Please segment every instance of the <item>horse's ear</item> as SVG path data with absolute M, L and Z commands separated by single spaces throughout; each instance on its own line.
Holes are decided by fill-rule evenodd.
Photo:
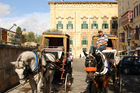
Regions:
M 83 52 L 86 57 L 87 57 L 88 54 L 84 51 Z
M 13 65 L 16 65 L 16 61 L 12 62 L 9 62 Z

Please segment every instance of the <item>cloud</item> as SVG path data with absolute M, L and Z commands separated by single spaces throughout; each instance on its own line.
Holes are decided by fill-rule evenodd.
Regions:
M 10 6 L 8 4 L 0 3 L 0 16 L 4 16 L 10 14 Z
M 17 26 L 19 26 L 23 29 L 25 28 L 27 32 L 31 31 L 37 34 L 41 34 L 39 35 L 43 34 L 41 33 L 47 30 L 48 28 L 49 30 L 50 18 L 50 14 L 48 13 L 30 13 L 32 14 L 27 14 L 23 16 L 19 17 L 11 17 L 7 18 L 9 17 L 0 18 L 0 27 L 3 27 L 9 29 L 13 24 L 17 24 Z M 15 30 L 14 28 L 11 30 Z

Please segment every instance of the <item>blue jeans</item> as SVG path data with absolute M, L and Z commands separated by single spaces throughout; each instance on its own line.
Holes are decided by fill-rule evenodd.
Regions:
M 102 45 L 99 47 L 91 45 L 93 46 L 90 47 L 90 51 L 88 52 L 93 53 L 94 53 L 94 52 L 96 49 L 101 51 L 105 50 L 107 46 L 106 45 Z

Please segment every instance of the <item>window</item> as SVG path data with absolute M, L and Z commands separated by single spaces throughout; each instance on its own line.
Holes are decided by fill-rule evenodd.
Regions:
M 86 21 L 82 21 L 84 22 L 81 24 L 81 29 L 88 29 L 88 23 L 87 25 Z
M 87 40 L 84 38 L 83 37 L 82 44 L 83 45 L 88 45 L 88 40 Z
M 73 41 L 74 40 L 70 39 L 70 45 L 73 45 Z
M 96 21 L 93 21 L 92 25 L 91 23 L 91 28 L 94 29 L 98 29 L 98 23 L 97 25 Z
M 72 52 L 72 48 L 70 48 L 70 52 Z
M 104 22 L 103 20 L 102 29 L 108 29 L 108 24 L 105 20 Z
M 61 21 L 58 21 L 57 28 L 58 29 L 63 29 L 63 25 Z
M 137 17 L 138 15 L 138 7 L 137 5 L 134 9 L 134 17 Z
M 86 52 L 87 52 L 87 48 L 83 48 L 82 50 Z
M 68 21 L 67 28 L 68 29 L 73 29 L 73 25 L 71 21 Z
M 118 28 L 118 24 L 117 21 L 113 21 L 112 28 L 113 29 L 117 29 Z

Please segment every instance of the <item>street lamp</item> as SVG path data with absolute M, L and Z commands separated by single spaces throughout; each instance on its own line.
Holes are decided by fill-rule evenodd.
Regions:
M 9 31 L 15 26 L 16 26 L 18 25 L 14 24 L 13 25 L 9 30 Z

